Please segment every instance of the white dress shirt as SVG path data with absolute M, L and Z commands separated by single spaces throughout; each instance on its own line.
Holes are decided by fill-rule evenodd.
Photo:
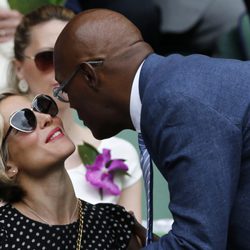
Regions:
M 132 122 L 136 131 L 139 133 L 141 132 L 140 124 L 141 116 L 141 105 L 142 107 L 139 91 L 139 79 L 142 66 L 144 62 L 145 61 L 143 61 L 137 71 L 135 77 L 133 81 L 131 92 L 130 101 L 130 114 Z

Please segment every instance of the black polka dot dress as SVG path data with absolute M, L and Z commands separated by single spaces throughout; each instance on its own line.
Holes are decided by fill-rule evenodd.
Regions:
M 34 250 L 72 250 L 76 249 L 77 233 L 78 233 L 79 221 L 66 225 L 54 225 L 52 226 L 35 221 L 25 216 L 9 204 L 0 207 L 0 250 L 14 249 L 19 250 L 25 250 L 29 249 Z M 126 249 L 130 240 L 134 221 L 133 217 L 125 211 L 125 209 L 117 205 L 104 203 L 93 205 L 89 203 L 82 202 L 84 214 L 84 220 L 81 249 L 88 250 L 115 250 Z

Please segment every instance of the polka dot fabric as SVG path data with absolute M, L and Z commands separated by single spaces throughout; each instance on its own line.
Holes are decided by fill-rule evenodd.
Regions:
M 79 221 L 66 225 L 55 225 L 51 226 L 33 220 L 23 215 L 17 210 L 9 204 L 6 205 L 0 208 L 0 250 L 14 249 L 19 250 L 41 250 L 74 250 L 76 247 L 77 234 L 79 225 Z M 118 250 L 127 248 L 131 235 L 134 224 L 134 219 L 125 209 L 117 205 L 104 203 L 93 205 L 82 201 L 84 213 L 84 218 L 83 235 L 81 249 L 88 250 Z

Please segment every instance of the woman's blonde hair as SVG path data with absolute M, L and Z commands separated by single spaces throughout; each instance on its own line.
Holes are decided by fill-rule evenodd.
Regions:
M 6 164 L 8 157 L 8 149 L 7 144 L 6 142 L 4 146 L 3 144 L 4 132 L 4 119 L 1 113 L 0 114 L 0 143 L 1 147 L 0 152 L 0 200 L 1 200 L 5 202 L 15 202 L 21 200 L 25 193 L 23 189 L 15 182 L 15 179 L 12 179 L 7 175 L 6 170 L 7 166 Z M 4 90 L 0 91 L 0 102 L 10 96 L 18 95 L 18 93 L 13 89 L 9 88 Z

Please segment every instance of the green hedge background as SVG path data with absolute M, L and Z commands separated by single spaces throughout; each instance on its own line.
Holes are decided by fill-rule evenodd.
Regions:
M 11 8 L 19 10 L 20 12 L 24 14 L 40 6 L 48 4 L 61 4 L 61 5 L 65 2 L 62 0 L 10 0 L 8 1 Z

